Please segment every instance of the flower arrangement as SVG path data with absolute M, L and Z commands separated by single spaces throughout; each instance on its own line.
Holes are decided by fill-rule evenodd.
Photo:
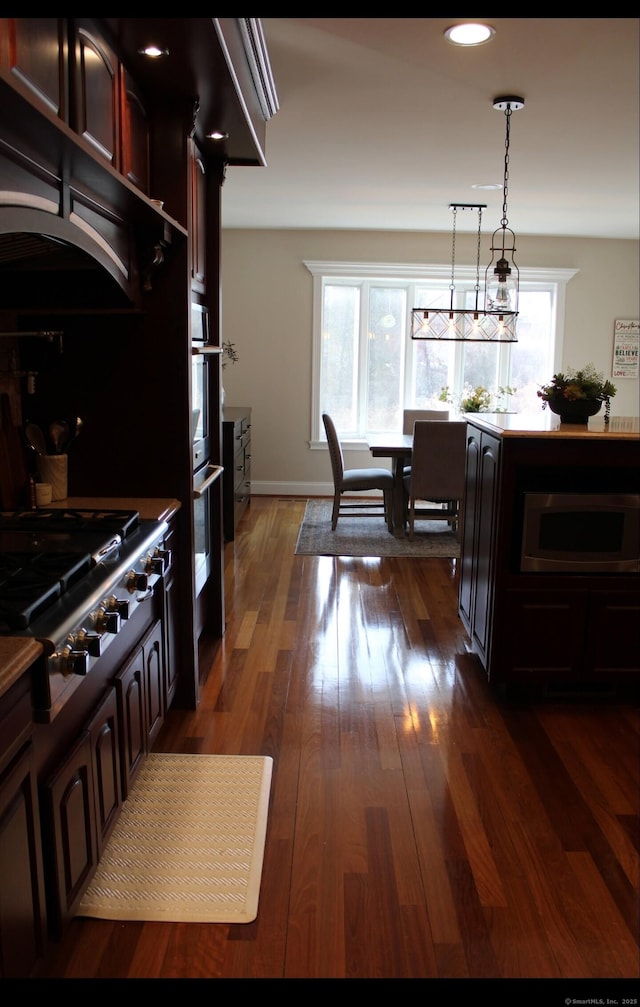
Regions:
M 615 396 L 617 389 L 608 379 L 604 379 L 602 372 L 598 372 L 593 363 L 589 363 L 580 369 L 569 368 L 565 371 L 554 374 L 550 382 L 539 387 L 537 394 L 541 399 L 543 410 L 549 404 L 555 406 L 554 411 L 558 411 L 563 401 L 570 402 L 582 400 L 605 403 L 605 422 L 609 422 L 610 408 L 610 399 Z
M 238 361 L 239 357 L 235 347 L 235 343 L 228 341 L 223 341 L 222 346 L 222 368 L 224 369 L 228 363 L 234 363 Z
M 494 412 L 505 412 L 507 407 L 504 400 L 516 393 L 517 388 L 506 386 L 500 386 L 494 394 L 484 386 L 480 385 L 474 387 L 466 383 L 458 400 L 457 409 L 458 413 Z M 456 405 L 456 400 L 448 386 L 443 386 L 438 397 L 440 401 Z

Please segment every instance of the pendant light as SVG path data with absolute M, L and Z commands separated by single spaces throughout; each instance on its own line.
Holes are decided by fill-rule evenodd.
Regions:
M 508 196 L 510 134 L 510 123 L 512 112 L 524 108 L 524 99 L 516 96 L 494 98 L 493 107 L 504 112 L 506 122 L 502 217 L 499 228 L 493 234 L 491 246 L 492 257 L 485 274 L 485 310 L 490 311 L 508 311 L 516 317 L 518 312 L 519 273 L 515 260 L 515 234 L 508 226 L 507 206 Z M 497 255 L 497 260 L 491 269 Z
M 516 323 L 518 313 L 519 271 L 515 261 L 515 235 L 508 225 L 507 207 L 509 172 L 510 123 L 512 113 L 524 107 L 524 99 L 516 96 L 502 96 L 494 99 L 493 108 L 504 112 L 506 122 L 502 216 L 499 227 L 493 233 L 491 244 L 491 258 L 485 272 L 483 311 L 479 307 L 479 273 L 482 212 L 487 204 L 450 204 L 453 214 L 451 292 L 449 309 L 425 308 L 412 308 L 411 338 L 418 340 L 447 340 L 517 342 Z M 476 210 L 478 217 L 475 304 L 473 309 L 454 308 L 455 284 L 456 218 L 458 210 Z

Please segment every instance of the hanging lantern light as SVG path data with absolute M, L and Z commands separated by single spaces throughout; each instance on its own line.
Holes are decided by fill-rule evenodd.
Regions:
M 491 259 L 485 273 L 483 310 L 479 309 L 479 271 L 482 211 L 487 204 L 450 204 L 453 213 L 451 293 L 449 309 L 423 308 L 412 308 L 411 338 L 418 340 L 448 340 L 517 342 L 516 323 L 518 313 L 519 271 L 515 261 L 515 234 L 508 226 L 507 206 L 509 173 L 510 119 L 513 112 L 524 107 L 524 99 L 516 96 L 503 96 L 494 99 L 492 107 L 505 112 L 506 124 L 502 216 L 499 226 L 493 234 L 491 245 Z M 478 211 L 478 227 L 475 294 L 475 306 L 472 310 L 454 307 L 455 279 L 456 216 L 459 209 Z
M 494 98 L 493 107 L 504 112 L 506 122 L 502 218 L 499 227 L 492 236 L 491 251 L 492 257 L 485 274 L 485 310 L 490 312 L 503 311 L 518 316 L 519 271 L 515 261 L 515 234 L 508 226 L 507 206 L 508 202 L 510 123 L 512 112 L 524 108 L 524 99 L 516 96 Z

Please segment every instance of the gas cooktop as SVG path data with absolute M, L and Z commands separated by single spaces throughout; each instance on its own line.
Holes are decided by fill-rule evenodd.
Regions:
M 41 509 L 0 512 L 0 531 L 14 532 L 21 531 L 36 531 L 40 534 L 52 532 L 63 533 L 94 532 L 119 534 L 122 539 L 138 526 L 140 520 L 138 512 L 125 510 L 45 508 Z
M 21 630 L 31 626 L 60 599 L 70 593 L 78 594 L 79 584 L 97 583 L 108 576 L 108 565 L 118 561 L 131 541 L 133 549 L 142 526 L 137 512 L 112 510 L 72 510 L 52 508 L 32 511 L 0 512 L 0 633 Z M 99 576 L 98 568 L 105 572 Z

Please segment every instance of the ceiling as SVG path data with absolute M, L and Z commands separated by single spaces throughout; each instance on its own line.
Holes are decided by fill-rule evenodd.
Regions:
M 472 184 L 503 182 L 506 116 L 492 107 L 494 96 L 522 95 L 526 106 L 511 116 L 507 222 L 517 234 L 639 239 L 639 18 L 484 18 L 497 29 L 493 40 L 479 47 L 462 49 L 445 42 L 443 29 L 463 18 L 262 18 L 262 22 L 280 108 L 266 126 L 266 167 L 229 167 L 223 190 L 223 228 L 323 228 L 451 232 L 451 203 L 486 203 L 482 230 L 494 230 L 502 215 L 502 191 L 474 191 Z M 473 231 L 478 226 L 475 214 L 458 214 L 457 229 Z

